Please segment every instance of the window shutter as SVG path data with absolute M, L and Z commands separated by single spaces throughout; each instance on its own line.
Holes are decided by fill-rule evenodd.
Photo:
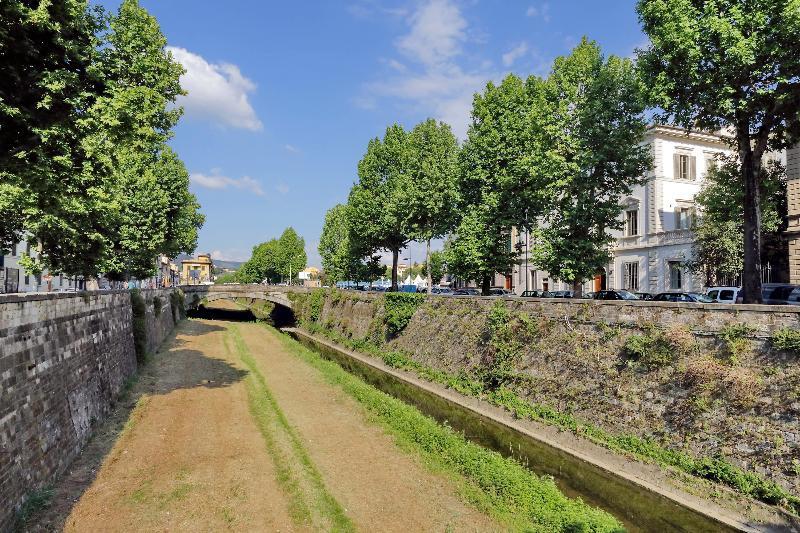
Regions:
M 680 177 L 680 154 L 674 152 L 673 157 L 673 175 L 675 179 L 679 179 Z
M 696 156 L 690 156 L 689 159 L 689 179 L 694 180 L 696 179 Z

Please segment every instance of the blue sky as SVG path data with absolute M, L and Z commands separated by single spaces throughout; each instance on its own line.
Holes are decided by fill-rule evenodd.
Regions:
M 568 53 L 583 34 L 598 41 L 606 53 L 627 56 L 646 42 L 637 22 L 633 0 L 528 2 L 520 0 L 328 0 L 295 2 L 243 0 L 139 0 L 158 19 L 175 56 L 188 70 L 181 82 L 190 93 L 180 102 L 186 110 L 172 143 L 192 174 L 192 188 L 200 202 L 207 221 L 200 234 L 198 251 L 210 251 L 217 259 L 246 260 L 254 244 L 276 237 L 290 224 L 305 238 L 310 264 L 319 264 L 317 245 L 326 209 L 345 201 L 367 142 L 395 121 L 409 128 L 428 116 L 447 121 L 462 139 L 467 129 L 472 93 L 480 91 L 487 81 L 500 79 L 509 73 L 546 75 L 554 57 Z M 412 248 L 412 260 L 422 259 L 422 246 Z M 107 9 L 117 9 L 118 1 L 102 0 Z

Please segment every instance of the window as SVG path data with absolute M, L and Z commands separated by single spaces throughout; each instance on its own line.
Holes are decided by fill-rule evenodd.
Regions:
M 623 289 L 631 291 L 638 291 L 639 287 L 638 283 L 639 279 L 638 267 L 639 267 L 638 262 L 625 262 L 623 265 Z
M 735 291 L 731 290 L 722 290 L 721 292 L 720 290 L 719 300 L 722 301 L 733 301 L 735 296 Z
M 638 235 L 638 210 L 629 210 L 625 212 L 625 221 L 624 232 L 625 236 L 634 236 Z
M 680 206 L 675 209 L 675 218 L 676 216 L 675 228 L 679 230 L 683 230 L 690 229 L 692 225 L 694 216 L 694 210 L 690 207 Z
M 677 261 L 668 262 L 670 290 L 679 290 L 683 288 L 683 284 L 682 283 L 683 279 L 682 272 L 681 263 Z
M 715 300 L 715 302 L 718 298 L 719 292 L 718 290 L 712 290 L 708 292 L 707 296 L 713 300 Z
M 674 176 L 676 179 L 689 180 L 694 180 L 696 175 L 696 157 L 688 154 L 675 153 L 673 158 L 674 166 Z
M 11 254 L 13 256 L 17 256 L 17 245 L 15 242 L 12 247 Z

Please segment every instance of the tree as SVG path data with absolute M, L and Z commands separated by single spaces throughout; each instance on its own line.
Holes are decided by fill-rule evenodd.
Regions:
M 407 228 L 409 236 L 415 240 L 426 242 L 426 263 L 431 261 L 431 239 L 443 237 L 447 232 L 454 230 L 456 218 L 458 198 L 458 142 L 447 124 L 429 119 L 415 126 L 408 138 L 409 159 L 408 172 L 404 176 L 406 182 L 402 189 L 403 202 L 406 207 L 403 227 Z M 427 283 L 429 294 L 432 287 L 432 278 L 428 272 Z
M 270 283 L 279 283 L 282 277 L 282 268 L 280 256 L 280 246 L 277 239 L 270 239 L 272 240 L 254 246 L 251 258 L 241 266 L 237 273 L 237 277 L 240 282 L 245 284 L 260 283 L 265 280 Z
M 707 174 L 701 191 L 695 198 L 700 213 L 695 218 L 693 230 L 695 235 L 691 259 L 686 263 L 691 271 L 703 275 L 707 285 L 719 285 L 738 278 L 743 268 L 743 232 L 744 190 L 740 185 L 741 181 L 738 161 L 735 156 L 721 161 Z M 760 178 L 760 190 L 763 237 L 778 241 L 779 235 L 785 228 L 785 213 L 786 195 L 785 168 L 773 162 L 760 170 L 765 175 Z
M 536 128 L 543 122 L 537 117 L 546 110 L 541 80 L 532 76 L 525 82 L 510 74 L 499 86 L 489 83 L 483 93 L 475 95 L 468 137 L 460 153 L 459 195 L 460 201 L 459 210 L 463 215 L 447 254 L 447 260 L 451 273 L 465 279 L 480 281 L 484 295 L 489 293 L 491 281 L 495 273 L 510 275 L 519 257 L 510 242 L 512 228 L 522 226 L 536 219 L 547 205 L 550 163 L 549 155 L 538 149 L 548 132 Z
M 650 38 L 651 46 L 640 54 L 641 69 L 652 92 L 653 104 L 663 109 L 663 119 L 671 119 L 688 128 L 703 128 L 714 131 L 726 128 L 733 132 L 732 145 L 738 150 L 740 185 L 744 194 L 743 235 L 744 267 L 743 280 L 744 302 L 761 303 L 761 244 L 762 222 L 760 191 L 762 157 L 769 150 L 779 149 L 794 143 L 800 133 L 800 115 L 797 111 L 800 100 L 800 56 L 797 52 L 797 44 L 800 40 L 800 6 L 797 0 L 767 0 L 756 2 L 749 0 L 639 0 L 637 10 L 645 32 Z
M 278 272 L 281 277 L 286 276 L 289 283 L 307 266 L 307 255 L 305 249 L 305 242 L 292 227 L 287 227 L 278 240 L 277 252 L 278 260 Z
M 335 283 L 339 281 L 372 281 L 381 275 L 383 268 L 380 264 L 378 256 L 374 256 L 365 261 L 360 257 L 356 248 L 351 245 L 350 234 L 350 227 L 347 205 L 339 204 L 327 211 L 318 249 L 322 260 L 322 266 L 329 283 Z
M 438 282 L 448 272 L 445 254 L 443 251 L 432 251 L 429 255 L 427 260 L 424 265 L 424 271 L 429 281 L 429 288 L 431 285 L 430 279 Z
M 652 167 L 652 157 L 647 146 L 641 144 L 646 129 L 644 92 L 632 61 L 612 56 L 605 59 L 597 43 L 583 39 L 570 55 L 556 59 L 552 72 L 545 85 L 549 112 L 538 116 L 544 123 L 541 128 L 552 133 L 540 147 L 544 157 L 550 156 L 552 198 L 551 209 L 544 215 L 542 228 L 535 233 L 537 244 L 534 251 L 534 262 L 554 277 L 571 283 L 576 298 L 581 297 L 582 283 L 596 274 L 610 259 L 611 229 L 619 229 L 622 197 L 631 194 L 633 185 L 644 184 L 646 172 Z
M 98 40 L 96 36 L 103 21 L 97 12 L 89 10 L 87 0 L 57 0 L 50 2 L 6 0 L 0 3 L 0 64 L 3 74 L 0 78 L 0 249 L 7 249 L 27 233 L 49 233 L 54 247 L 78 240 L 88 243 L 87 253 L 92 253 L 98 238 L 92 222 L 102 218 L 97 201 L 87 193 L 93 191 L 100 181 L 98 176 L 84 176 L 81 171 L 88 157 L 82 143 L 83 137 L 80 119 L 104 88 L 104 82 L 96 67 Z
M 406 183 L 405 177 L 409 164 L 408 135 L 401 126 L 396 124 L 387 128 L 383 140 L 376 138 L 369 142 L 366 153 L 358 165 L 358 181 L 351 190 L 348 201 L 348 206 L 350 222 L 351 244 L 359 257 L 373 257 L 376 251 L 385 250 L 392 253 L 392 290 L 398 290 L 397 267 L 400 250 L 406 246 L 411 239 L 403 223 L 407 207 L 404 204 L 403 187 Z

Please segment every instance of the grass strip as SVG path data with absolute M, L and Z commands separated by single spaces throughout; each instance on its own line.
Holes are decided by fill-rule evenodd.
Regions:
M 444 471 L 454 473 L 464 478 L 482 493 L 494 516 L 513 516 L 514 529 L 546 532 L 563 531 L 598 532 L 623 531 L 622 525 L 610 514 L 588 505 L 579 499 L 570 499 L 562 494 L 551 477 L 537 477 L 516 461 L 484 448 L 467 440 L 464 436 L 424 415 L 415 408 L 382 392 L 346 371 L 336 363 L 325 359 L 295 341 L 268 328 L 275 335 L 279 337 L 288 351 L 319 371 L 328 382 L 337 386 L 357 401 L 389 430 L 403 445 L 412 449 Z
M 351 339 L 314 323 L 304 323 L 302 327 L 314 334 L 320 334 L 341 345 L 377 358 L 394 368 L 413 372 L 420 378 L 443 385 L 465 395 L 471 396 L 507 410 L 518 419 L 528 419 L 571 431 L 613 451 L 630 455 L 638 459 L 677 469 L 695 477 L 724 484 L 740 493 L 773 505 L 779 505 L 795 514 L 800 514 L 800 499 L 776 483 L 766 479 L 756 473 L 744 471 L 721 456 L 709 457 L 694 457 L 684 452 L 668 449 L 653 440 L 629 434 L 614 434 L 594 425 L 579 421 L 571 415 L 559 411 L 549 406 L 528 401 L 511 388 L 503 386 L 493 390 L 486 388 L 484 384 L 465 373 L 455 375 L 418 363 L 405 354 L 397 351 L 388 351 L 368 341 Z
M 236 325 L 231 325 L 228 330 L 228 334 L 232 339 L 236 352 L 249 371 L 245 380 L 250 406 L 250 410 L 265 441 L 267 448 L 275 463 L 279 482 L 286 490 L 290 498 L 290 515 L 299 524 L 312 525 L 329 531 L 344 532 L 356 531 L 353 523 L 346 515 L 343 508 L 327 490 L 321 475 L 313 463 L 298 434 L 291 425 L 268 387 Z M 314 524 L 314 514 L 308 503 L 307 498 L 313 499 L 313 508 L 326 523 L 322 524 Z M 288 441 L 290 450 L 284 450 L 277 440 L 282 438 Z M 300 472 L 294 472 L 292 465 L 298 465 Z M 282 435 L 275 435 L 275 425 Z M 226 341 L 225 346 L 229 349 Z

